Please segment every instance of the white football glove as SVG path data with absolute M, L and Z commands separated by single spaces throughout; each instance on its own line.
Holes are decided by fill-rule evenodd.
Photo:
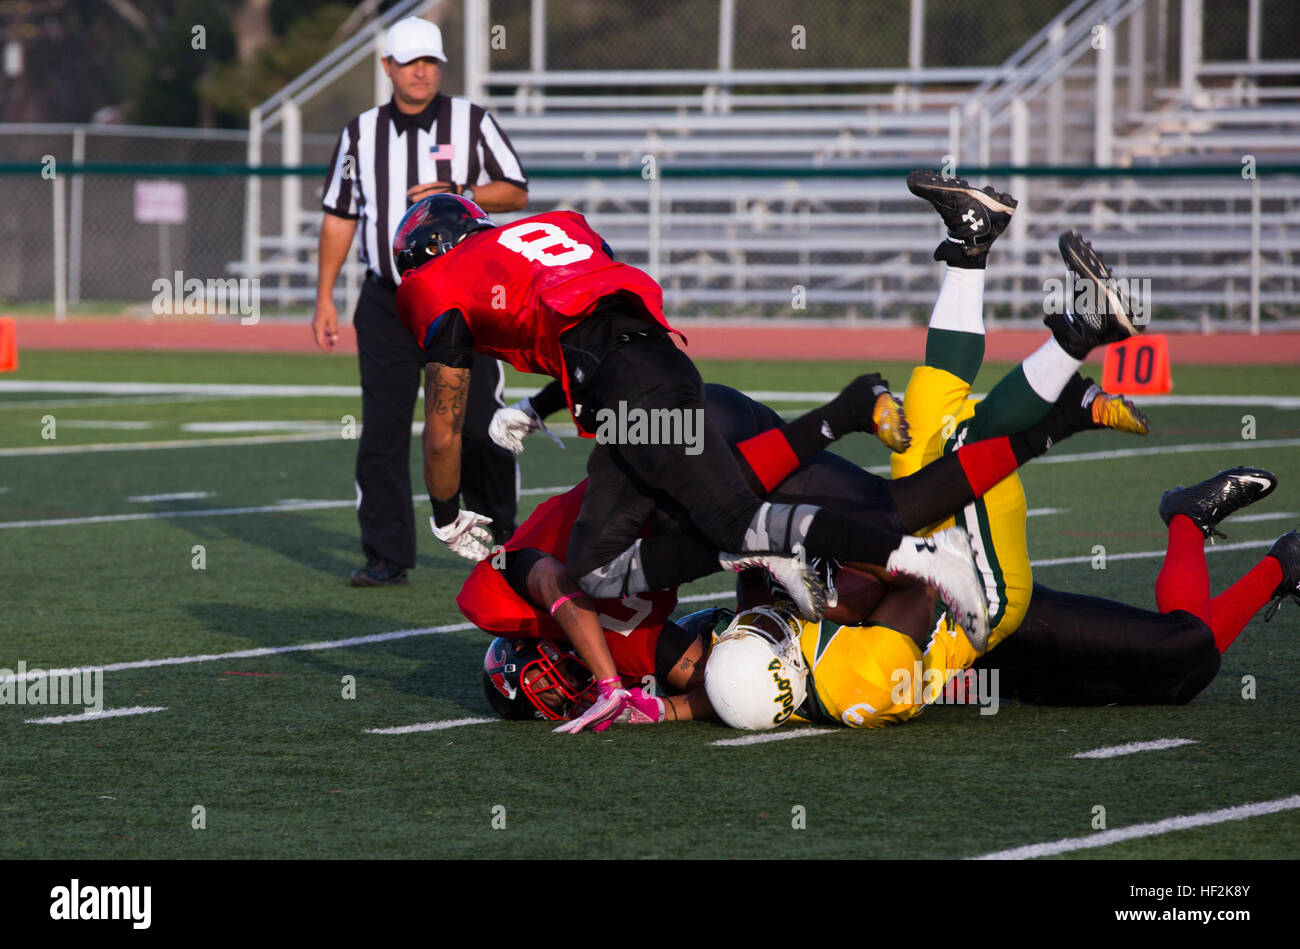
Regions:
M 493 537 L 484 525 L 492 524 L 492 519 L 468 510 L 460 510 L 455 521 L 441 528 L 436 523 L 434 518 L 430 516 L 430 524 L 433 534 L 447 546 L 449 550 L 465 558 L 475 562 L 485 560 L 493 551 Z
M 542 430 L 563 450 L 565 447 L 562 440 L 550 430 L 533 408 L 529 398 L 525 398 L 519 402 L 497 410 L 492 417 L 489 428 L 489 435 L 494 443 L 516 454 L 523 453 L 523 439 L 533 431 Z

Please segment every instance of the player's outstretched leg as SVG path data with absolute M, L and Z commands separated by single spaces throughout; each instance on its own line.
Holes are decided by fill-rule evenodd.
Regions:
M 1265 615 L 1265 622 L 1269 621 L 1277 612 L 1285 598 L 1290 597 L 1300 605 L 1300 530 L 1292 530 L 1275 541 L 1264 561 L 1275 560 L 1281 569 L 1281 579 L 1271 595 L 1274 601 Z M 1220 596 L 1226 597 L 1231 589 Z
M 1291 595 L 1300 603 L 1300 532 L 1294 530 L 1277 539 L 1266 556 L 1239 580 L 1210 602 L 1210 625 L 1217 647 L 1221 653 L 1227 649 L 1258 610 L 1271 600 L 1275 601 L 1265 615 L 1265 621 L 1270 620 L 1286 596 Z
M 1148 420 L 1129 400 L 1103 392 L 1092 380 L 1075 375 L 1046 416 L 1033 425 L 1016 433 L 969 442 L 938 458 L 911 474 L 890 480 L 888 487 L 903 531 L 916 532 L 947 517 L 980 497 L 1029 461 L 1040 456 L 1071 435 L 1092 429 L 1107 428 L 1143 435 L 1149 432 Z
M 1156 583 L 1157 604 L 1162 614 L 1184 609 L 1214 628 L 1208 574 L 1204 551 L 1204 539 L 1216 533 L 1219 522 L 1231 514 L 1268 495 L 1276 486 L 1276 477 L 1263 469 L 1240 467 L 1226 470 L 1189 488 L 1178 487 L 1162 495 L 1159 511 L 1169 529 L 1167 553 Z M 1216 630 L 1216 644 L 1223 650 L 1252 614 L 1267 600 L 1280 577 L 1274 574 L 1266 597 L 1253 606 L 1230 635 L 1227 631 L 1250 597 L 1239 595 L 1222 600 L 1220 607 L 1225 643 Z M 1246 588 L 1242 587 L 1238 594 L 1245 594 Z
M 1144 436 L 1150 433 L 1149 421 L 1133 402 L 1124 397 L 1108 393 L 1089 378 L 1085 380 L 1087 388 L 1080 402 L 1081 407 L 1088 411 L 1093 428 L 1107 428 L 1126 433 Z
M 962 178 L 944 176 L 935 171 L 920 170 L 910 173 L 907 180 L 909 191 L 930 203 L 941 216 L 948 230 L 947 239 L 935 250 L 934 259 L 958 266 L 983 267 L 990 246 L 1005 229 L 1017 207 L 1017 201 L 1008 194 L 996 192 L 992 187 L 977 189 Z
M 1025 429 L 1043 417 L 1081 367 L 1089 352 L 1097 345 L 1127 338 L 1133 331 L 1132 325 L 1118 304 L 1109 301 L 1118 299 L 1110 272 L 1100 257 L 1082 237 L 1074 232 L 1066 232 L 1060 240 L 1061 253 L 1074 275 L 1074 282 L 1087 290 L 1068 302 L 1064 313 L 1050 313 L 1044 320 L 1053 336 L 998 382 L 977 408 L 970 437 L 987 438 Z M 1107 401 L 1097 404 L 1098 419 L 1124 423 L 1123 412 L 1106 412 Z
M 1272 493 L 1278 483 L 1276 477 L 1266 470 L 1250 467 L 1233 467 L 1190 487 L 1178 486 L 1162 495 L 1159 510 L 1162 518 L 1168 526 L 1175 515 L 1182 514 L 1191 519 L 1207 539 L 1212 536 L 1225 537 L 1217 528 L 1219 523 L 1234 513 Z
M 1074 293 L 1066 300 L 1065 313 L 1050 314 L 1044 321 L 1064 350 L 1076 359 L 1082 360 L 1098 345 L 1120 341 L 1138 333 L 1111 272 L 1097 251 L 1077 231 L 1067 231 L 1060 236 L 1058 244 L 1063 259 L 1074 278 Z
M 925 365 L 948 372 L 968 383 L 972 383 L 981 366 L 984 353 L 983 294 L 989 248 L 1009 222 L 1016 206 L 1015 198 L 989 189 L 978 190 L 959 178 L 946 178 L 934 171 L 915 171 L 908 176 L 908 190 L 930 203 L 943 219 L 949 233 L 933 254 L 935 259 L 948 264 L 929 322 Z
M 978 410 L 975 431 L 982 437 L 990 437 L 1029 427 L 1046 413 L 1049 404 L 1055 402 L 1095 346 L 1127 338 L 1135 332 L 1109 269 L 1088 242 L 1075 231 L 1062 234 L 1059 244 L 1063 259 L 1071 271 L 1074 286 L 1081 289 L 1066 300 L 1064 312 L 1049 314 L 1044 320 L 1053 336 L 996 384 Z M 1129 421 L 1118 404 L 1107 413 L 1107 399 L 1097 404 L 1097 420 L 1118 422 L 1120 428 Z

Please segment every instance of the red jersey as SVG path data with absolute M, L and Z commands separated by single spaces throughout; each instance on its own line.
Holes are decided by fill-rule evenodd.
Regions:
M 674 332 L 662 314 L 662 288 L 642 270 L 615 261 L 603 250 L 604 242 L 580 214 L 572 211 L 554 211 L 469 235 L 459 246 L 409 272 L 398 287 L 397 306 L 400 318 L 422 348 L 435 320 L 452 309 L 461 312 L 473 338 L 475 351 L 507 361 L 519 371 L 548 374 L 562 383 L 572 406 L 559 336 L 586 317 L 602 297 L 622 292 L 638 298 L 648 320 Z
M 640 683 L 641 676 L 655 676 L 655 652 L 660 632 L 677 605 L 676 589 L 594 601 L 617 672 Z M 536 608 L 516 594 L 490 559 L 477 563 L 457 597 L 457 604 L 468 620 L 485 631 L 513 638 L 539 638 L 567 641 L 565 633 L 545 609 Z M 544 501 L 504 545 L 506 550 L 534 548 L 564 561 L 570 532 L 580 511 L 586 485 L 585 480 L 570 491 Z

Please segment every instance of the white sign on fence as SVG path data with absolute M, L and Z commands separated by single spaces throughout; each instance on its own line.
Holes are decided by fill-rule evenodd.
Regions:
M 186 188 L 183 183 L 168 181 L 136 181 L 134 188 L 134 211 L 136 222 L 143 223 L 180 224 L 185 222 L 187 211 Z

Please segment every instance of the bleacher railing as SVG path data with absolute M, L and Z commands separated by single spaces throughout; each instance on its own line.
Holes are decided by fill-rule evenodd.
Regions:
M 622 258 L 659 278 L 674 315 L 896 323 L 923 320 L 932 297 L 936 267 L 929 255 L 941 233 L 937 218 L 905 190 L 906 168 L 680 167 L 667 162 L 646 178 L 641 168 L 593 167 L 542 168 L 534 172 L 529 214 L 565 205 L 584 212 Z M 1022 241 L 1001 240 L 987 296 L 996 324 L 1041 319 L 1045 285 L 1063 271 L 1054 247 L 1059 231 L 1080 228 L 1106 253 L 1118 276 L 1146 282 L 1156 323 L 1167 329 L 1265 331 L 1300 326 L 1299 236 L 1293 222 L 1300 203 L 1300 165 L 1239 165 L 1177 167 L 1013 166 L 959 167 L 954 172 L 996 180 L 1035 179 L 1031 200 L 1022 201 L 1016 216 L 1027 223 Z M 57 317 L 66 313 L 68 241 L 66 190 L 70 182 L 83 182 L 86 212 L 96 217 L 99 239 L 77 251 L 103 276 L 93 299 L 147 303 L 154 280 L 177 271 L 194 276 L 260 281 L 263 312 L 307 313 L 315 290 L 315 241 L 305 237 L 285 245 L 270 239 L 250 270 L 241 255 L 237 197 L 247 179 L 296 175 L 324 176 L 324 165 L 62 163 L 51 177 L 41 162 L 0 163 L 28 235 L 25 265 L 0 272 L 0 298 L 52 301 Z M 136 180 L 182 181 L 189 191 L 187 223 L 166 226 L 136 223 L 130 211 L 130 191 Z M 354 253 L 341 294 L 359 283 Z

